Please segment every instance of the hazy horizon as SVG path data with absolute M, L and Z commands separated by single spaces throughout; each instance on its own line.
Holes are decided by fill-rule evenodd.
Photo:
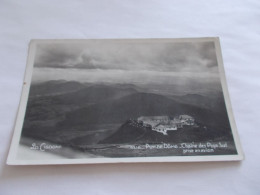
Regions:
M 172 85 L 175 88 L 183 88 L 184 91 L 192 93 L 198 93 L 210 91 L 221 90 L 220 82 L 214 42 L 167 42 L 153 41 L 149 42 L 135 41 L 131 42 L 123 41 L 111 41 L 98 40 L 94 41 L 88 41 L 80 43 L 73 43 L 69 42 L 63 43 L 39 43 L 37 46 L 32 79 L 32 83 L 39 83 L 51 80 L 60 80 L 75 81 L 83 83 L 124 83 L 139 85 L 161 86 L 161 88 Z

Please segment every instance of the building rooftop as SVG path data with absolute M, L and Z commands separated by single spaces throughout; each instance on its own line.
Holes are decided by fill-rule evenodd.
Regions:
M 169 116 L 163 116 L 165 115 L 161 116 L 142 116 L 138 117 L 138 120 L 168 120 L 169 118 Z
M 180 115 L 179 118 L 186 119 L 193 119 L 193 117 L 188 115 Z

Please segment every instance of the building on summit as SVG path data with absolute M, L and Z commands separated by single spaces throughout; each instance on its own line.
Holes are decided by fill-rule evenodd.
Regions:
M 194 119 L 194 118 L 188 115 L 181 115 L 180 114 L 179 119 L 183 125 L 194 125 L 195 120 Z
M 169 131 L 174 131 L 183 128 L 184 125 L 188 125 L 191 126 L 195 124 L 194 122 L 195 122 L 194 118 L 188 115 L 181 115 L 177 117 L 175 117 L 172 119 L 171 120 L 169 116 L 141 116 L 137 118 L 137 122 L 143 126 L 146 127 L 151 128 L 151 130 L 162 133 L 162 134 L 167 135 L 168 130 Z

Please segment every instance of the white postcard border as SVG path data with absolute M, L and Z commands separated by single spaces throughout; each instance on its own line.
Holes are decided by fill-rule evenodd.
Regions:
M 150 162 L 188 162 L 211 161 L 232 161 L 243 160 L 244 156 L 241 146 L 232 110 L 227 85 L 224 69 L 220 46 L 219 39 L 218 37 L 209 37 L 205 38 L 189 38 L 155 39 L 87 39 L 83 40 L 79 39 L 75 40 L 66 39 L 60 40 L 32 40 L 29 47 L 27 63 L 23 85 L 22 93 L 18 111 L 16 120 L 15 125 L 13 137 L 7 161 L 7 165 L 38 165 L 61 164 L 89 164 L 112 163 L 127 163 Z M 81 43 L 85 41 L 121 41 L 128 42 L 126 41 L 134 42 L 138 41 L 147 42 L 154 42 L 158 41 L 163 42 L 197 42 L 214 41 L 215 45 L 216 52 L 218 64 L 220 78 L 227 110 L 229 119 L 231 125 L 232 133 L 237 151 L 238 154 L 234 155 L 216 155 L 194 156 L 181 156 L 147 157 L 133 157 L 111 158 L 95 158 L 73 159 L 69 159 L 31 160 L 18 160 L 16 157 L 20 139 L 26 108 L 32 76 L 33 70 L 34 60 L 36 52 L 36 47 L 37 43 L 52 43 L 54 42 L 59 43 L 66 42 Z

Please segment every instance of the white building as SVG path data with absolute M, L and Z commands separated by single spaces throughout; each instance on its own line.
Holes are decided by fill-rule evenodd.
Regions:
M 183 123 L 181 122 L 182 121 L 177 118 L 174 118 L 174 119 L 170 121 L 171 126 L 172 125 L 176 125 L 178 129 L 179 128 L 183 128 Z
M 163 122 L 167 122 L 171 119 L 167 116 L 140 116 L 142 117 L 138 117 L 137 121 L 140 122 L 148 121 Z
M 195 119 L 192 117 L 188 115 L 181 115 L 180 114 L 179 119 L 183 125 L 194 125 Z
M 159 125 L 152 128 L 152 130 L 162 133 L 165 135 L 167 135 L 167 131 L 173 131 L 177 130 L 177 126 L 175 125 L 165 125 L 159 124 Z
M 137 122 L 141 124 L 145 127 L 151 128 L 154 131 L 162 133 L 165 135 L 167 135 L 167 131 L 174 131 L 184 127 L 182 126 L 185 125 L 194 125 L 194 118 L 188 115 L 181 115 L 177 117 L 175 117 L 172 121 L 169 116 L 142 116 L 137 118 Z

